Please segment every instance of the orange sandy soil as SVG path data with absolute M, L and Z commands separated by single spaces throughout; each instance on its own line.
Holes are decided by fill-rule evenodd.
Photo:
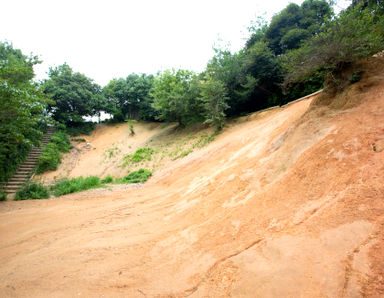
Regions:
M 311 98 L 280 108 L 243 118 L 231 125 L 208 146 L 162 168 L 142 187 L 128 187 L 118 190 L 96 190 L 40 201 L 5 202 L 0 204 L 0 297 L 284 297 L 384 297 L 384 291 L 384 127 L 384 84 L 380 84 L 359 95 L 362 103 L 352 108 L 335 110 L 322 107 L 308 109 Z

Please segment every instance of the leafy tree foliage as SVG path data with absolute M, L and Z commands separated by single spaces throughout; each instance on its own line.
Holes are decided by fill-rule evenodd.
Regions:
M 74 124 L 83 122 L 83 116 L 93 116 L 99 110 L 104 108 L 104 101 L 102 97 L 102 92 L 101 87 L 94 83 L 91 79 L 80 73 L 74 72 L 68 64 L 64 64 L 55 68 L 51 68 L 49 72 L 49 79 L 44 82 L 43 89 L 45 94 L 55 101 L 55 105 L 50 105 L 50 111 L 54 119 L 70 126 Z
M 276 57 L 266 43 L 261 41 L 253 45 L 247 52 L 245 63 L 246 82 L 244 85 L 245 89 L 245 93 L 249 99 L 248 102 L 248 110 L 252 111 L 267 107 L 269 98 L 280 93 L 280 88 L 278 84 L 281 82 L 281 75 L 280 66 Z
M 293 3 L 290 4 L 278 14 L 273 17 L 271 23 L 265 31 L 265 40 L 273 52 L 277 55 L 284 53 L 287 50 L 298 48 L 304 40 L 320 31 L 321 27 L 324 23 L 324 20 L 332 15 L 332 10 L 327 1 L 323 0 L 305 0 L 301 6 Z
M 328 77 L 330 83 L 336 85 L 340 85 L 341 75 L 345 68 L 361 58 L 370 56 L 384 49 L 384 18 L 375 22 L 375 15 L 369 10 L 361 10 L 359 6 L 345 12 L 339 17 L 330 22 L 326 31 L 322 32 L 315 36 L 302 47 L 288 54 L 284 63 L 287 72 L 284 83 L 286 87 L 293 83 L 300 81 L 311 76 L 319 70 L 324 70 Z
M 200 100 L 204 103 L 205 113 L 205 123 L 213 125 L 219 130 L 223 128 L 225 121 L 226 116 L 224 112 L 229 107 L 227 103 L 228 99 L 226 87 L 225 87 L 224 83 L 211 77 L 207 77 L 203 82 L 201 86 L 201 95 Z
M 245 58 L 245 52 L 241 51 L 233 54 L 227 49 L 223 49 L 215 48 L 215 54 L 208 63 L 206 69 L 205 74 L 215 80 L 221 81 L 224 84 L 228 98 L 229 107 L 227 111 L 227 116 L 232 116 L 237 115 L 246 110 L 246 103 L 248 99 L 242 92 L 244 88 L 241 85 L 245 83 L 246 77 L 244 68 Z
M 154 77 L 153 75 L 149 75 L 143 74 L 139 75 L 135 73 L 128 75 L 126 79 L 121 78 L 111 80 L 103 90 L 104 94 L 107 99 L 107 111 L 115 116 L 116 120 L 122 121 L 125 119 L 135 119 L 154 120 L 156 114 L 151 106 L 152 100 L 149 94 L 149 92 L 153 85 Z
M 384 13 L 384 1 L 382 0 L 353 0 L 352 3 L 351 7 L 359 7 L 361 11 L 362 10 L 368 10 L 373 14 L 375 14 L 376 18 L 380 18 Z
M 48 100 L 44 97 L 37 84 L 32 81 L 34 75 L 33 66 L 41 62 L 36 56 L 26 56 L 18 49 L 14 49 L 11 44 L 0 42 L 0 182 L 6 181 L 25 157 L 30 148 L 39 144 L 42 133 L 40 124 L 46 120 L 45 110 Z
M 188 123 L 198 121 L 202 119 L 202 108 L 199 101 L 197 99 L 199 95 L 199 80 L 195 73 L 191 71 L 181 69 L 176 71 L 177 70 L 167 70 L 160 74 L 155 78 L 153 87 L 151 93 L 153 97 L 153 104 L 152 106 L 159 114 L 156 119 L 167 121 L 177 121 L 180 126 L 184 126 Z

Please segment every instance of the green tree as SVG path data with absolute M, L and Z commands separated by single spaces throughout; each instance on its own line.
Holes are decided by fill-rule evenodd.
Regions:
M 199 83 L 197 75 L 191 71 L 181 69 L 176 71 L 177 70 L 167 70 L 160 74 L 155 78 L 153 87 L 151 92 L 153 99 L 152 107 L 159 113 L 156 119 L 167 121 L 177 121 L 180 126 L 184 126 L 188 123 L 198 121 L 202 119 L 202 108 L 199 101 L 197 99 L 199 95 Z
M 205 110 L 205 123 L 207 123 L 215 126 L 217 130 L 221 130 L 224 126 L 226 117 L 225 110 L 229 108 L 227 102 L 229 98 L 227 95 L 227 91 L 224 83 L 211 77 L 207 77 L 203 82 L 201 86 L 201 95 L 200 100 L 203 102 Z
M 368 57 L 383 50 L 384 48 L 384 19 L 380 19 L 376 20 L 375 15 L 368 10 L 361 10 L 360 6 L 346 11 L 329 23 L 326 30 L 318 34 L 308 41 L 300 48 L 291 52 L 285 56 L 282 63 L 286 72 L 284 83 L 285 88 L 289 88 L 290 85 L 308 78 L 319 71 L 324 71 L 327 76 L 330 85 L 336 87 L 343 85 L 342 73 L 345 69 L 355 62 L 364 57 Z
M 105 86 L 103 91 L 107 99 L 109 106 L 109 113 L 117 115 L 121 115 L 122 120 L 127 118 L 130 119 L 135 119 L 154 120 L 155 116 L 155 111 L 151 108 L 152 99 L 149 94 L 149 92 L 152 87 L 154 79 L 154 75 L 149 75 L 143 74 L 139 75 L 135 73 L 128 75 L 126 79 L 121 78 L 112 80 Z
M 91 79 L 80 73 L 74 72 L 68 64 L 64 64 L 55 68 L 51 68 L 49 72 L 49 79 L 44 82 L 43 87 L 44 93 L 52 99 L 56 104 L 49 107 L 54 119 L 70 126 L 84 121 L 82 116 L 94 116 L 97 112 L 97 107 L 100 106 L 102 91 L 101 87 L 93 82 Z
M 301 6 L 292 3 L 273 17 L 269 26 L 265 31 L 264 39 L 275 54 L 279 55 L 290 49 L 294 49 L 300 47 L 301 43 L 313 35 L 319 32 L 326 19 L 332 16 L 332 10 L 328 2 L 324 0 L 305 0 Z
M 276 57 L 266 43 L 261 41 L 261 42 L 256 43 L 247 51 L 244 62 L 244 67 L 246 75 L 246 79 L 243 85 L 244 92 L 242 91 L 243 95 L 248 99 L 247 104 L 247 110 L 252 111 L 258 110 L 268 106 L 277 104 L 277 102 L 272 102 L 270 101 L 280 95 L 281 71 L 280 66 Z
M 39 141 L 42 135 L 41 123 L 49 120 L 45 112 L 48 100 L 39 89 L 38 84 L 32 81 L 34 75 L 33 66 L 41 62 L 36 56 L 26 56 L 18 49 L 14 49 L 11 44 L 0 42 L 0 182 L 6 181 L 12 174 L 19 164 L 25 157 L 30 148 L 39 144 Z
M 248 98 L 244 96 L 242 92 L 244 88 L 242 86 L 246 80 L 246 76 L 244 67 L 245 59 L 245 51 L 241 51 L 232 54 L 230 50 L 226 49 L 214 48 L 215 54 L 208 63 L 203 76 L 208 76 L 223 83 L 227 92 L 229 107 L 227 111 L 228 116 L 233 116 L 238 115 L 246 109 L 246 103 Z

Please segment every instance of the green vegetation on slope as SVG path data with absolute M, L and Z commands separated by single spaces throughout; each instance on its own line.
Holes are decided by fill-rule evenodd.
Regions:
M 0 42 L 0 183 L 6 181 L 12 175 L 19 165 L 25 158 L 29 150 L 34 146 L 38 146 L 45 128 L 45 124 L 48 119 L 45 113 L 45 109 L 49 101 L 41 92 L 38 85 L 33 80 L 34 77 L 33 66 L 40 63 L 38 56 L 26 56 L 19 49 L 14 49 L 11 44 Z
M 117 178 L 115 181 L 116 184 L 122 184 L 139 183 L 143 183 L 149 179 L 149 178 L 152 174 L 152 172 L 146 169 L 139 169 L 138 171 L 134 171 L 122 178 Z
M 50 171 L 56 170 L 61 161 L 61 153 L 68 152 L 71 148 L 70 142 L 68 137 L 64 131 L 56 131 L 51 138 L 50 142 L 42 149 L 42 153 L 39 157 L 38 163 L 36 169 L 36 173 L 39 174 L 44 173 L 45 171 L 52 170 Z

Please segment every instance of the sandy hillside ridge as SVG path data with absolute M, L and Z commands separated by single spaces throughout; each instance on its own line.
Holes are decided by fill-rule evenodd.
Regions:
M 205 147 L 198 148 L 186 156 L 172 161 L 168 151 L 151 179 L 142 187 L 117 190 L 96 190 L 40 201 L 7 202 L 0 204 L 0 297 L 265 297 L 384 297 L 384 289 L 384 76 L 377 75 L 374 82 L 365 79 L 346 93 L 357 102 L 347 108 L 310 107 L 313 97 L 284 107 L 254 114 L 233 123 Z M 127 127 L 100 127 L 89 141 L 95 148 L 80 154 L 69 174 L 123 175 L 122 169 L 99 167 L 102 155 L 126 133 Z M 120 147 L 140 148 L 155 139 L 153 133 L 162 133 L 162 127 L 148 127 L 139 128 L 136 145 L 125 143 Z M 44 178 L 50 180 L 71 168 L 66 166 Z M 120 142 L 132 142 L 128 137 Z

